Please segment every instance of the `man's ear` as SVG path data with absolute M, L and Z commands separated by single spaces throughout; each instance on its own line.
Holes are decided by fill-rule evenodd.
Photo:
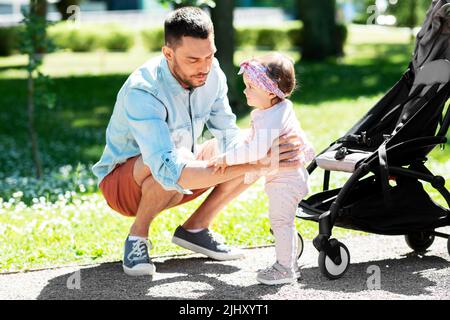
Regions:
M 174 52 L 173 49 L 165 45 L 162 48 L 162 52 L 165 57 L 168 61 L 172 61 L 174 56 Z

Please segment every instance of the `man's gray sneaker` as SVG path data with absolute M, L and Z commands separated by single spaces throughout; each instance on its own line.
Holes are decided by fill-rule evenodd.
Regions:
M 300 276 L 300 272 L 298 268 L 294 271 L 288 269 L 283 266 L 277 262 L 272 266 L 264 270 L 259 271 L 257 275 L 257 281 L 264 284 L 269 285 L 277 285 L 282 284 L 293 283 L 297 281 Z
M 125 242 L 124 249 L 123 269 L 126 274 L 132 276 L 153 275 L 156 270 L 155 266 L 151 260 L 148 252 L 151 248 L 151 244 L 149 241 L 140 239 L 136 240 L 130 240 L 128 236 Z
M 203 254 L 211 258 L 218 260 L 231 260 L 243 258 L 244 256 L 242 251 L 228 246 L 222 242 L 221 236 L 207 229 L 194 233 L 186 230 L 180 225 L 175 231 L 172 242 L 186 249 Z

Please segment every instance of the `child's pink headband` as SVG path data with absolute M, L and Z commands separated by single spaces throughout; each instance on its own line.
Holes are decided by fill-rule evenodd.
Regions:
M 250 79 L 250 81 L 261 89 L 274 94 L 279 98 L 284 99 L 286 95 L 279 89 L 277 85 L 273 80 L 268 77 L 267 72 L 267 68 L 261 64 L 254 60 L 244 60 L 240 65 L 240 70 L 238 75 L 245 73 Z

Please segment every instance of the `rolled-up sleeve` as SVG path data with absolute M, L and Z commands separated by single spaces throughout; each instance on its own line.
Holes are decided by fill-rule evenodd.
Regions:
M 214 136 L 217 139 L 220 152 L 224 152 L 237 144 L 240 140 L 240 130 L 236 123 L 236 117 L 231 108 L 229 102 L 227 95 L 228 91 L 228 87 L 226 81 L 226 77 L 222 70 L 217 65 L 219 76 L 219 86 L 217 98 L 212 106 L 210 116 L 206 123 L 208 129 Z
M 163 104 L 152 95 L 144 90 L 132 88 L 125 96 L 124 107 L 127 121 L 128 121 L 132 135 L 140 149 L 144 164 L 149 167 L 153 176 L 161 185 L 165 190 L 175 190 L 184 194 L 192 194 L 190 190 L 184 189 L 177 183 L 183 170 L 186 165 L 186 161 L 178 157 L 175 151 L 175 147 L 171 139 L 170 131 L 166 122 L 166 110 Z

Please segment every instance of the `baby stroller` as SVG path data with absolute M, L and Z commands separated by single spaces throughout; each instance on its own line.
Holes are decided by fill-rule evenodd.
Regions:
M 450 255 L 450 236 L 434 229 L 450 225 L 450 210 L 435 203 L 424 190 L 421 180 L 429 183 L 442 195 L 450 209 L 450 193 L 445 187 L 445 179 L 432 173 L 425 165 L 428 153 L 438 145 L 444 146 L 447 141 L 446 135 L 450 124 L 450 108 L 445 106 L 450 94 L 450 0 L 434 0 L 427 14 L 425 22 L 417 36 L 414 55 L 408 69 L 397 84 L 358 122 L 342 137 L 334 142 L 314 159 L 307 169 L 311 175 L 318 167 L 324 170 L 323 190 L 300 202 L 297 215 L 301 219 L 319 222 L 319 234 L 313 241 L 313 245 L 319 251 L 318 268 L 328 279 L 338 279 L 344 275 L 350 263 L 350 255 L 346 245 L 331 237 L 333 226 L 385 235 L 405 235 L 407 244 L 415 251 L 423 252 L 433 243 L 435 236 L 447 238 Z M 341 188 L 330 190 L 329 185 L 331 171 L 351 172 L 351 176 Z

